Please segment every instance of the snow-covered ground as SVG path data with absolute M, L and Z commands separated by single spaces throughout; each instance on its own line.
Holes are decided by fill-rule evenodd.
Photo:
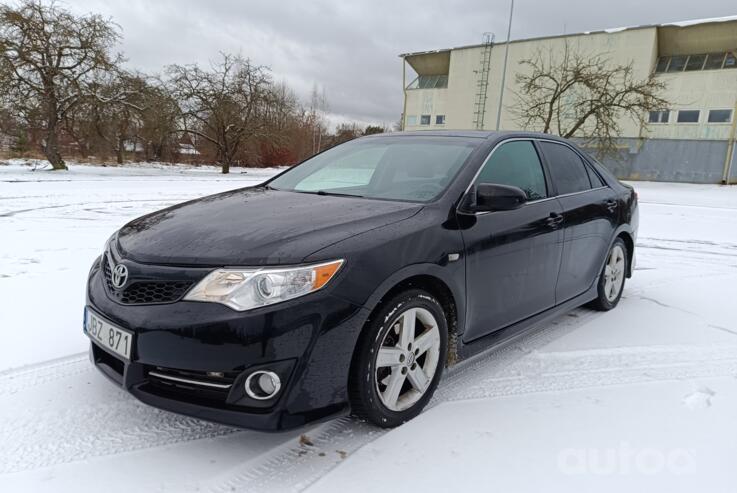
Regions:
M 133 217 L 186 199 L 259 182 L 277 170 L 240 170 L 227 177 L 212 169 L 141 167 L 111 168 L 77 166 L 68 173 L 31 172 L 26 166 L 0 166 L 0 457 L 0 491 L 427 491 L 467 490 L 472 491 L 731 491 L 737 489 L 737 326 L 737 187 L 635 183 L 642 206 L 637 271 L 627 285 L 620 307 L 606 314 L 580 308 L 504 349 L 483 354 L 448 370 L 427 412 L 390 433 L 346 418 L 281 434 L 266 434 L 216 425 L 150 408 L 114 387 L 91 367 L 84 352 L 87 344 L 80 328 L 86 270 L 112 231 Z

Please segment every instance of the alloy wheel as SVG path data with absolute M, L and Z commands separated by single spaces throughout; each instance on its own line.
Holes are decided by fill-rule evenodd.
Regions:
M 623 248 L 619 245 L 614 245 L 609 254 L 605 268 L 604 274 L 605 278 L 604 293 L 609 302 L 615 301 L 619 295 L 623 285 L 625 276 L 625 256 Z
M 377 353 L 374 378 L 377 392 L 383 405 L 391 411 L 402 411 L 414 405 L 426 392 L 438 367 L 441 341 L 437 321 L 430 311 L 423 308 L 411 308 L 398 315 L 387 332 Z

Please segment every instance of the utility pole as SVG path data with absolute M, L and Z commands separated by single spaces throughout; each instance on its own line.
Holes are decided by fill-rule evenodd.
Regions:
M 511 0 L 510 13 L 509 18 L 507 40 L 506 40 L 504 61 L 502 75 L 500 92 L 496 124 L 496 131 L 499 131 L 505 86 L 506 75 L 510 41 L 514 7 L 514 0 Z

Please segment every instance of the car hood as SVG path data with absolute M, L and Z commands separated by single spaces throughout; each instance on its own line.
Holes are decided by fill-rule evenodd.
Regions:
M 267 265 L 300 263 L 307 256 L 330 245 L 361 233 L 411 217 L 423 207 L 419 204 L 280 191 L 257 187 L 235 190 L 190 201 L 139 218 L 122 227 L 117 236 L 117 249 L 124 257 L 143 263 L 187 265 Z

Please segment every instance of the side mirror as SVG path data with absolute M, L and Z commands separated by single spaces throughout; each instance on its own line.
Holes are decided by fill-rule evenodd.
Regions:
M 527 200 L 527 194 L 519 187 L 498 184 L 482 183 L 475 186 L 475 199 L 469 208 L 474 212 L 504 211 L 517 209 L 523 205 Z

